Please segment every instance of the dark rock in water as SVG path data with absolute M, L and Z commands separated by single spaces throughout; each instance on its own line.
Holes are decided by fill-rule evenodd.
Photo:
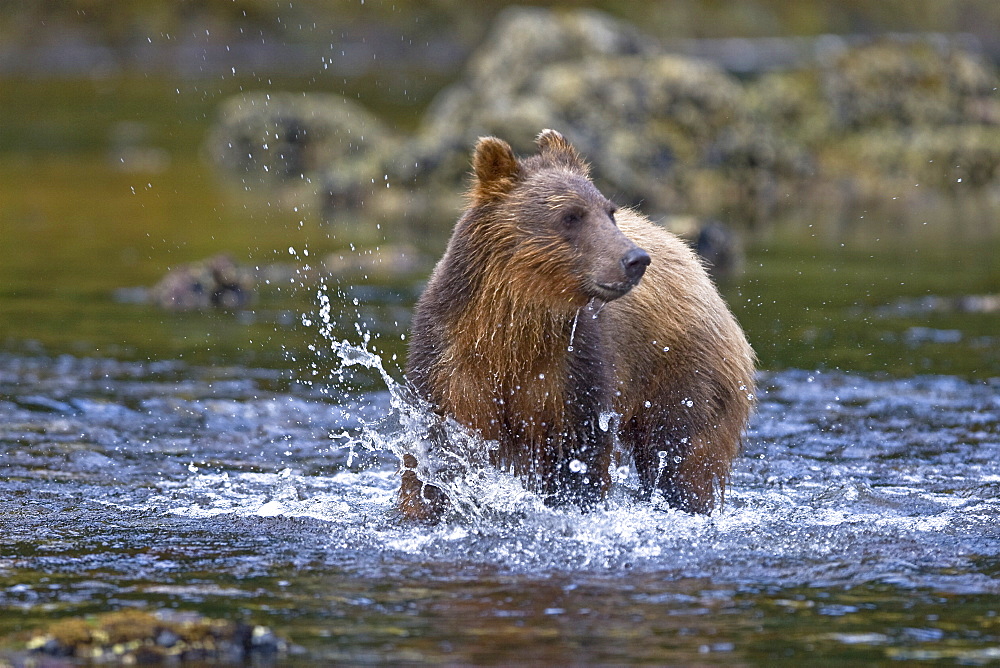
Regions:
M 670 216 L 662 221 L 663 226 L 679 236 L 691 245 L 702 259 L 713 280 L 719 283 L 733 279 L 742 272 L 745 255 L 740 238 L 730 227 L 716 220 L 702 220 L 693 216 Z
M 209 618 L 196 614 L 165 610 L 154 612 L 125 610 L 90 617 L 61 620 L 34 634 L 28 641 L 26 647 L 30 654 L 115 665 L 156 664 L 190 662 L 206 662 L 212 665 L 244 665 L 249 662 L 274 659 L 289 652 L 289 645 L 266 627 Z M 29 659 L 24 665 L 48 665 Z
M 150 291 L 151 300 L 162 308 L 178 311 L 218 308 L 235 310 L 248 306 L 255 296 L 255 282 L 253 274 L 249 269 L 239 266 L 227 254 L 220 254 L 198 262 L 179 266 L 171 270 Z
M 742 250 L 736 237 L 728 227 L 716 221 L 710 221 L 700 229 L 695 244 L 695 248 L 700 257 L 704 260 L 713 278 L 718 282 L 727 280 L 731 278 L 742 270 L 743 258 Z

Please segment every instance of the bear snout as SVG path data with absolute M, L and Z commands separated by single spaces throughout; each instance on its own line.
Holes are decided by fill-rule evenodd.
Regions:
M 620 256 L 617 263 L 608 258 L 611 262 L 605 265 L 605 271 L 603 275 L 599 274 L 592 279 L 590 295 L 606 302 L 622 297 L 638 284 L 652 260 L 647 252 L 633 243 L 627 242 L 631 247 Z
M 628 280 L 634 284 L 640 280 L 651 261 L 649 254 L 641 248 L 635 247 L 629 251 L 622 257 L 621 262 L 622 268 Z

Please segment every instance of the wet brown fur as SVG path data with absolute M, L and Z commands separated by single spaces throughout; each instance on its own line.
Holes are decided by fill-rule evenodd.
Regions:
M 590 506 L 606 494 L 613 451 L 612 433 L 600 429 L 599 415 L 613 409 L 619 415 L 617 439 L 633 458 L 647 493 L 657 491 L 673 506 L 693 512 L 709 512 L 725 483 L 752 406 L 754 354 L 695 254 L 677 238 L 630 209 L 618 211 L 591 185 L 587 166 L 561 135 L 547 130 L 538 137 L 539 155 L 518 161 L 506 143 L 494 138 L 480 139 L 473 158 L 474 180 L 467 207 L 415 310 L 406 378 L 441 415 L 450 416 L 498 444 L 493 463 L 522 477 L 528 486 L 554 501 Z M 448 504 L 443 492 L 417 478 L 415 457 L 406 455 L 399 501 L 402 514 L 415 519 L 436 519 Z M 639 285 L 622 274 L 622 257 L 637 244 L 653 259 Z M 586 464 L 586 474 L 568 470 L 573 459 Z

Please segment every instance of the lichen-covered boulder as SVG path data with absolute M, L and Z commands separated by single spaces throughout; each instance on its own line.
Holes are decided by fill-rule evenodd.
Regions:
M 1000 99 L 996 70 L 983 60 L 942 39 L 884 38 L 852 46 L 842 42 L 825 50 L 817 67 L 767 75 L 748 85 L 748 97 L 752 115 L 769 128 L 772 134 L 807 147 L 805 171 L 814 170 L 816 177 L 803 188 L 795 188 L 796 216 L 812 225 L 852 230 L 885 221 L 902 230 L 908 221 L 917 220 L 921 226 L 929 220 L 961 217 L 966 228 L 975 228 L 989 219 L 991 193 L 1000 179 Z M 977 199 L 978 204 L 955 213 L 956 197 Z M 738 154 L 721 157 L 719 166 L 739 163 Z
M 289 644 L 266 627 L 209 618 L 193 613 L 164 610 L 152 612 L 128 610 L 60 620 L 34 633 L 27 642 L 27 649 L 32 655 L 25 660 L 24 665 L 75 665 L 79 663 L 109 665 L 257 665 L 261 663 L 269 665 L 288 654 Z M 69 662 L 49 662 L 39 657 L 51 657 Z
M 535 80 L 540 72 L 551 66 L 570 63 L 586 69 L 614 57 L 643 55 L 651 56 L 661 52 L 658 43 L 629 24 L 593 10 L 555 10 L 516 7 L 507 9 L 499 15 L 487 38 L 471 57 L 461 80 L 441 92 L 427 110 L 417 136 L 409 147 L 415 161 L 431 171 L 433 180 L 454 185 L 468 171 L 467 148 L 481 136 L 492 135 L 504 137 L 520 154 L 534 151 L 533 139 L 542 128 L 564 125 L 557 109 L 552 108 L 547 95 L 539 93 Z
M 815 68 L 767 73 L 746 84 L 747 95 L 746 100 L 750 113 L 758 125 L 767 127 L 780 136 L 787 137 L 804 146 L 808 146 L 825 141 L 830 136 L 833 123 L 829 105 L 822 95 L 820 78 Z
M 208 145 L 217 163 L 249 185 L 282 185 L 284 194 L 297 187 L 329 219 L 355 220 L 358 210 L 377 220 L 447 218 L 460 203 L 459 193 L 469 170 L 467 148 L 483 135 L 503 137 L 521 155 L 534 151 L 533 138 L 545 127 L 564 133 L 594 165 L 594 179 L 622 205 L 640 205 L 653 214 L 681 212 L 720 217 L 738 225 L 754 226 L 771 213 L 778 178 L 801 175 L 801 152 L 790 138 L 773 133 L 753 115 L 743 83 L 708 62 L 665 54 L 660 44 L 634 27 L 597 11 L 512 8 L 503 11 L 482 46 L 472 55 L 461 79 L 437 95 L 414 136 L 400 141 L 362 108 L 338 97 L 252 94 L 229 101 Z
M 246 189 L 268 189 L 303 190 L 307 199 L 319 194 L 337 203 L 354 206 L 360 198 L 359 183 L 368 182 L 383 170 L 382 165 L 399 140 L 376 116 L 342 96 L 327 94 L 305 94 L 253 92 L 231 98 L 220 108 L 219 117 L 206 142 L 207 154 L 221 172 Z
M 228 103 L 208 145 L 214 160 L 246 187 L 280 187 L 279 202 L 312 204 L 327 220 L 340 219 L 349 229 L 359 221 L 400 222 L 426 232 L 457 212 L 469 170 L 467 150 L 480 136 L 501 136 L 522 156 L 534 152 L 533 140 L 544 127 L 560 130 L 594 166 L 592 174 L 599 187 L 622 205 L 640 205 L 650 215 L 680 214 L 719 219 L 736 229 L 759 231 L 786 214 L 801 220 L 832 216 L 858 220 L 907 180 L 922 184 L 919 194 L 889 195 L 893 202 L 912 202 L 912 211 L 923 205 L 934 187 L 937 200 L 974 189 L 989 197 L 998 179 L 996 130 L 1000 124 L 1000 81 L 989 63 L 956 47 L 954 40 L 885 39 L 853 45 L 833 37 L 816 44 L 817 60 L 798 70 L 768 73 L 754 80 L 740 80 L 707 61 L 667 54 L 662 45 L 633 26 L 596 11 L 511 8 L 503 11 L 458 81 L 436 96 L 413 136 L 398 137 L 362 108 L 335 95 L 245 94 Z
M 566 132 L 596 166 L 596 174 L 607 188 L 634 203 L 644 201 L 660 207 L 676 206 L 676 193 L 671 191 L 672 177 L 679 165 L 697 165 L 706 158 L 711 145 L 725 128 L 746 118 L 741 105 L 742 90 L 738 82 L 710 64 L 679 57 L 662 55 L 651 57 L 627 57 L 611 58 L 587 64 L 577 63 L 552 66 L 541 71 L 530 83 L 527 94 L 547 99 L 561 121 Z
M 945 127 L 917 128 L 905 133 L 886 130 L 877 130 L 861 133 L 847 146 L 854 149 L 857 161 L 872 166 L 888 176 L 901 177 L 916 184 L 955 192 L 986 187 L 1000 182 L 1000 128 L 980 125 L 954 125 Z
M 941 45 L 922 40 L 908 41 L 887 39 L 845 50 L 830 60 L 823 69 L 823 87 L 837 125 L 845 129 L 896 127 L 975 123 L 987 120 L 1000 121 L 1000 104 L 995 93 L 998 84 L 995 72 L 969 53 L 945 44 Z
M 595 182 L 622 204 L 641 205 L 652 213 L 681 212 L 724 217 L 745 226 L 754 226 L 771 211 L 776 180 L 784 175 L 802 176 L 807 161 L 792 139 L 777 135 L 755 120 L 747 103 L 745 87 L 736 79 L 707 61 L 665 54 L 659 44 L 629 25 L 592 11 L 553 11 L 533 9 L 508 9 L 471 60 L 462 81 L 443 91 L 428 111 L 418 136 L 411 143 L 409 161 L 428 170 L 413 177 L 419 182 L 455 189 L 469 169 L 464 149 L 482 135 L 503 137 L 521 154 L 532 152 L 532 140 L 542 128 L 552 127 L 565 134 L 593 165 Z
M 662 52 L 662 48 L 655 39 L 643 34 L 633 25 L 615 19 L 606 14 L 590 10 L 549 10 L 537 8 L 511 8 L 501 14 L 494 25 L 490 36 L 474 54 L 467 69 L 466 78 L 482 96 L 498 99 L 520 95 L 539 69 L 561 63 L 579 63 L 623 56 L 651 56 Z

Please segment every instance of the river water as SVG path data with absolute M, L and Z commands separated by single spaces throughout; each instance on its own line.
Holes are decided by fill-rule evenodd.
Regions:
M 331 662 L 797 664 L 821 660 L 828 665 L 934 659 L 973 665 L 1000 659 L 1000 382 L 932 376 L 903 379 L 837 372 L 767 371 L 760 376 L 759 406 L 723 509 L 710 517 L 694 517 L 637 501 L 625 474 L 604 507 L 590 513 L 548 508 L 501 473 L 485 474 L 474 493 L 476 510 L 455 514 L 438 526 L 409 525 L 394 516 L 396 448 L 412 434 L 391 378 L 375 391 L 343 393 L 327 385 L 294 382 L 277 370 L 0 352 L 0 636 L 39 625 L 51 619 L 123 608 L 171 608 L 268 625 L 296 645 L 289 664 L 319 665 Z M 361 347 L 340 344 L 341 357 L 377 368 L 382 361 Z

